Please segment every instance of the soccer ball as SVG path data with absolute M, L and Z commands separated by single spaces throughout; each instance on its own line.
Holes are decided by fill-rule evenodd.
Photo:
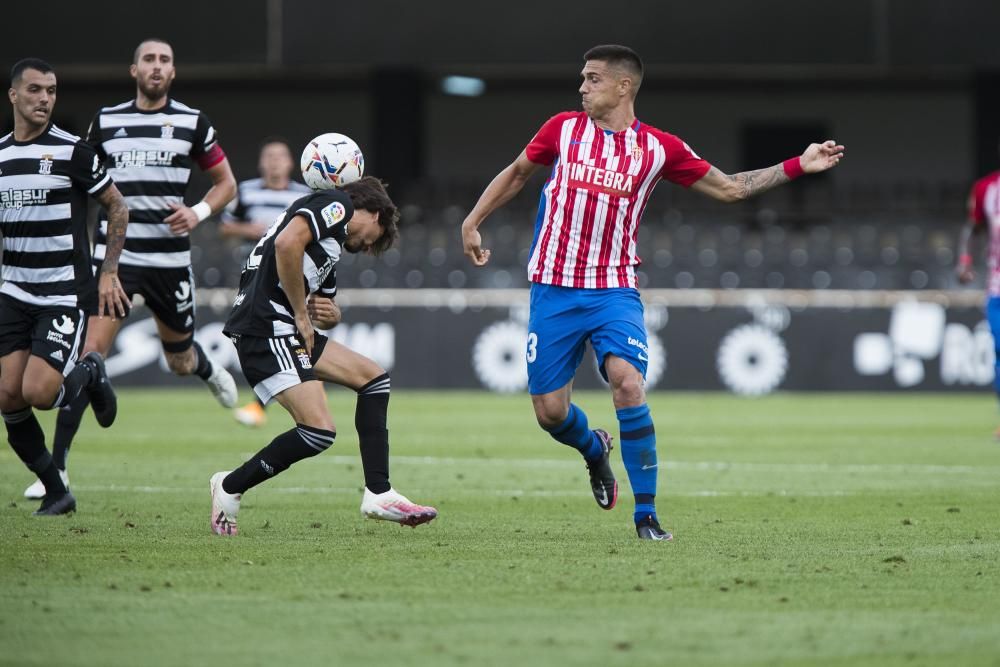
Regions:
M 305 183 L 314 190 L 324 190 L 342 186 L 360 179 L 364 172 L 364 158 L 362 152 L 356 143 L 345 135 L 337 133 L 326 133 L 316 137 L 307 144 L 301 155 L 300 166 Z

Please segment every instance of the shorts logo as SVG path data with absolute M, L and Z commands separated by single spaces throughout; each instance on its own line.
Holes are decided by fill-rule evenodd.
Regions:
M 48 356 L 60 362 L 64 362 L 64 356 L 61 350 L 57 350 L 52 353 Z
M 53 154 L 43 154 L 39 162 L 39 168 L 38 173 L 41 175 L 51 175 L 51 172 L 53 164 Z
M 191 299 L 191 286 L 189 281 L 180 281 L 178 284 L 178 289 L 173 293 L 178 302 L 177 307 L 177 313 L 192 309 L 193 302 Z
M 54 319 L 52 322 L 53 329 L 62 334 L 69 335 L 75 332 L 75 325 L 72 319 L 66 315 L 62 315 L 62 321 Z
M 296 348 L 294 351 L 299 361 L 300 365 L 303 369 L 308 369 L 312 368 L 311 361 L 304 348 Z
M 649 350 L 647 344 L 639 340 L 632 337 L 628 337 L 627 341 L 628 345 L 639 348 L 648 358 Z M 642 353 L 639 358 L 644 360 Z
M 346 210 L 343 204 L 339 202 L 334 202 L 320 210 L 327 228 L 330 228 L 344 219 L 346 215 Z

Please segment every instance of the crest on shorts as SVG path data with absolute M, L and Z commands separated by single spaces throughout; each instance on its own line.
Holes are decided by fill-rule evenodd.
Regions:
M 174 128 L 172 124 L 167 121 L 161 128 L 161 139 L 173 139 Z
M 43 154 L 39 162 L 39 168 L 38 173 L 41 175 L 51 175 L 51 172 L 53 164 L 53 154 Z
M 299 360 L 300 366 L 304 369 L 308 369 L 312 368 L 311 360 L 310 359 L 304 348 L 295 348 L 295 354 Z
M 75 325 L 72 319 L 66 315 L 62 315 L 61 321 L 57 319 L 52 320 L 52 326 L 54 330 L 64 335 L 70 335 L 74 333 L 75 329 Z

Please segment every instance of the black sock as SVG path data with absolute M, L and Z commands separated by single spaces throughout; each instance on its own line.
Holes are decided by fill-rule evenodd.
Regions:
M 60 477 L 49 452 L 45 446 L 44 434 L 32 410 L 29 407 L 13 413 L 3 413 L 3 418 L 7 430 L 9 443 L 14 451 L 30 470 L 35 473 L 44 484 L 47 495 L 64 495 L 67 490 Z
M 62 408 L 71 404 L 82 393 L 82 390 L 94 380 L 95 376 L 89 361 L 80 361 L 75 366 L 72 371 L 65 376 L 59 392 L 51 408 Z
M 89 398 L 86 392 L 81 392 L 74 401 L 60 409 L 57 415 L 52 454 L 55 465 L 61 470 L 66 470 L 68 453 L 73 440 L 81 424 L 84 413 L 89 403 Z
M 224 479 L 222 485 L 224 491 L 231 494 L 242 493 L 276 475 L 282 472 L 299 460 L 319 454 L 333 444 L 336 434 L 335 432 L 297 424 L 295 428 L 281 434 L 274 438 L 270 443 Z
M 202 379 L 207 381 L 211 375 L 213 370 L 211 361 L 197 341 L 192 341 L 192 346 L 195 351 L 196 359 L 196 366 L 193 373 Z
M 388 491 L 391 487 L 389 480 L 389 447 L 387 425 L 387 412 L 390 395 L 390 378 L 386 372 L 359 388 L 356 409 L 355 424 L 358 435 L 366 487 L 373 493 L 379 494 Z

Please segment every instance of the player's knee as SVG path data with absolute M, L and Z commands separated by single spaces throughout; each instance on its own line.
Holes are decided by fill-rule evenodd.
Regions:
M 32 407 L 39 409 L 47 409 L 51 408 L 58 393 L 58 386 L 54 389 L 37 382 L 26 382 L 22 388 L 21 394 L 25 402 Z
M 27 406 L 20 390 L 13 387 L 5 386 L 0 386 L 0 412 L 7 413 L 11 413 L 23 409 Z
M 172 342 L 164 341 L 162 344 L 168 367 L 172 373 L 181 376 L 189 375 L 194 372 L 196 365 L 196 359 L 192 348 L 194 340 L 193 336 L 181 341 L 176 341 Z
M 551 401 L 535 401 L 534 406 L 536 419 L 539 426 L 544 430 L 549 431 L 562 425 L 565 421 L 568 414 L 568 409 L 559 402 Z
M 640 374 L 637 373 L 633 374 L 627 374 L 617 379 L 612 382 L 613 401 L 617 407 L 640 405 L 644 400 L 644 381 Z

